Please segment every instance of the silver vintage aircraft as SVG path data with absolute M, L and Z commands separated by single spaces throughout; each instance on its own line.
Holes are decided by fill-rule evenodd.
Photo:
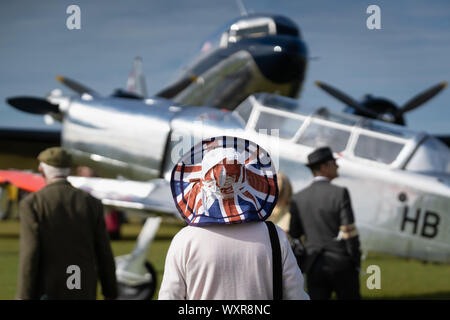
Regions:
M 148 98 L 140 58 L 135 59 L 133 70 L 128 80 L 126 90 L 118 89 L 109 97 L 102 97 L 92 89 L 69 78 L 58 76 L 56 79 L 80 95 L 74 96 L 64 96 L 60 90 L 54 90 L 45 99 L 25 96 L 9 98 L 7 103 L 20 110 L 31 113 L 44 115 L 47 122 L 62 121 L 62 131 L 23 130 L 11 128 L 0 128 L 0 167 L 23 169 L 37 168 L 36 155 L 43 148 L 55 145 L 62 145 L 72 150 L 78 165 L 90 165 L 99 175 L 115 178 L 119 176 L 142 181 L 163 177 L 163 165 L 169 157 L 169 150 L 174 133 L 171 129 L 171 122 L 185 106 L 190 105 L 193 113 L 206 113 L 200 117 L 217 117 L 228 113 L 217 109 L 232 110 L 251 94 L 258 92 L 270 92 L 292 97 L 297 97 L 301 89 L 307 65 L 307 49 L 298 26 L 288 18 L 279 15 L 251 14 L 235 19 L 208 39 L 192 64 L 176 81 L 159 92 L 153 98 Z M 104 201 L 105 206 L 123 208 L 136 212 L 162 212 L 176 214 L 170 196 L 166 189 L 167 181 L 158 179 L 151 182 L 123 181 L 99 179 L 88 180 L 71 176 L 72 184 L 85 188 Z M 117 257 L 117 272 L 122 297 L 145 298 L 153 294 L 156 285 L 154 269 L 145 260 L 149 245 L 159 226 L 160 218 L 149 218 L 143 229 L 133 253 L 125 257 Z M 29 191 L 37 190 L 33 183 L 29 184 L 21 172 L 4 172 L 0 173 L 0 182 L 14 184 Z M 72 143 L 85 147 L 68 147 Z M 84 129 L 94 129 L 93 135 Z M 36 183 L 36 176 L 30 179 Z M 214 114 L 207 115 L 212 110 Z
M 363 250 L 390 253 L 398 256 L 436 262 L 450 263 L 450 150 L 443 142 L 423 132 L 415 132 L 398 125 L 348 114 L 332 112 L 324 108 L 318 109 L 299 108 L 297 112 L 286 111 L 298 107 L 298 100 L 269 94 L 253 94 L 232 112 L 208 107 L 181 106 L 160 98 L 148 100 L 126 100 L 117 105 L 111 98 L 81 99 L 70 101 L 63 114 L 62 145 L 72 153 L 80 164 L 86 164 L 97 170 L 135 180 L 155 179 L 145 182 L 96 178 L 71 177 L 70 181 L 76 186 L 86 190 L 101 199 L 106 206 L 144 213 L 167 213 L 177 215 L 169 185 L 170 173 L 177 160 L 201 139 L 218 136 L 238 136 L 257 142 L 271 153 L 279 170 L 288 174 L 296 192 L 311 182 L 311 174 L 305 165 L 306 155 L 318 146 L 330 145 L 339 159 L 340 176 L 335 182 L 348 188 L 352 198 L 356 222 L 359 229 Z M 119 279 L 138 294 L 143 284 L 149 283 L 149 269 L 144 267 L 146 251 L 159 226 L 160 218 L 149 218 L 140 235 L 136 249 L 131 255 L 117 258 Z
M 90 166 L 103 176 L 127 178 L 119 180 L 115 179 L 70 177 L 71 183 L 96 195 L 107 206 L 140 213 L 177 215 L 169 185 L 170 173 L 177 160 L 196 143 L 205 138 L 220 136 L 238 136 L 257 142 L 270 152 L 278 170 L 287 173 L 296 192 L 311 182 L 312 176 L 305 164 L 307 154 L 318 146 L 329 145 L 339 158 L 340 176 L 335 183 L 348 187 L 350 192 L 363 249 L 428 261 L 450 263 L 450 152 L 447 146 L 437 139 L 423 132 L 415 132 L 399 125 L 349 114 L 301 106 L 297 100 L 268 93 L 252 94 L 235 108 L 224 108 L 220 103 L 209 106 L 191 106 L 197 102 L 169 100 L 170 94 L 162 94 L 149 99 L 136 92 L 136 100 L 119 93 L 112 97 L 101 97 L 89 89 L 65 78 L 65 83 L 80 93 L 81 97 L 51 96 L 46 100 L 15 98 L 9 100 L 10 104 L 23 110 L 51 114 L 62 122 L 61 145 L 70 151 L 78 164 Z M 136 248 L 132 254 L 117 258 L 117 272 L 125 297 L 141 297 L 155 288 L 154 274 L 145 259 L 148 248 L 159 226 L 160 217 L 148 218 L 139 237 Z M 220 36 L 230 43 L 230 39 L 240 39 L 239 27 L 231 28 Z
M 195 107 L 176 105 L 165 100 L 151 100 L 151 109 L 146 102 L 130 101 L 116 109 L 113 104 L 95 100 L 73 102 L 64 117 L 62 143 L 82 163 L 128 177 L 161 178 L 153 182 L 153 192 L 166 188 L 168 196 L 164 198 L 149 190 L 147 197 L 142 197 L 140 204 L 156 210 L 175 212 L 168 186 L 171 171 L 176 161 L 196 143 L 205 138 L 217 136 L 239 136 L 255 141 L 267 149 L 275 159 L 277 168 L 289 175 L 295 192 L 306 186 L 313 176 L 305 166 L 307 154 L 317 147 L 324 145 L 330 146 L 339 158 L 340 176 L 335 183 L 348 187 L 351 195 L 364 249 L 382 252 L 429 261 L 450 262 L 450 152 L 448 147 L 437 139 L 423 132 L 416 132 L 397 125 L 343 113 L 332 112 L 324 108 L 318 109 L 299 108 L 296 113 L 285 110 L 298 107 L 298 100 L 267 94 L 258 94 L 251 96 L 232 112 L 223 111 L 207 107 Z M 81 187 L 81 180 L 87 183 L 88 179 L 79 178 Z M 119 200 L 113 197 L 105 201 Z

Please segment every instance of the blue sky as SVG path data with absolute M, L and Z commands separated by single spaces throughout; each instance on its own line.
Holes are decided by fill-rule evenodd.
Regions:
M 149 93 L 155 93 L 171 81 L 185 64 L 190 61 L 199 50 L 204 40 L 226 22 L 240 14 L 235 1 L 201 0 L 178 1 L 172 0 L 159 1 L 145 0 L 120 1 L 27 1 L 18 0 L 0 2 L 0 126 L 27 127 L 43 127 L 42 117 L 19 113 L 5 104 L 5 97 L 19 95 L 43 96 L 56 87 L 67 93 L 71 92 L 56 82 L 55 76 L 60 74 L 73 78 L 106 95 L 119 87 L 124 87 L 134 57 L 138 55 L 143 58 Z M 450 1 L 348 1 L 324 0 L 290 1 L 246 0 L 245 4 L 250 11 L 283 14 L 294 20 L 300 27 L 311 56 L 320 58 L 310 62 L 301 98 L 303 104 L 314 106 L 325 106 L 341 111 L 344 106 L 314 86 L 314 80 L 321 80 L 339 88 L 357 99 L 368 93 L 388 98 L 401 105 L 418 93 L 441 81 L 450 80 Z M 450 133 L 450 89 L 448 88 L 423 106 L 407 114 L 406 119 L 409 127 L 433 133 Z M 81 7 L 81 30 L 67 30 L 66 25 L 66 9 L 72 3 Z M 366 7 L 376 3 L 381 9 L 381 30 L 368 30 L 366 26 Z

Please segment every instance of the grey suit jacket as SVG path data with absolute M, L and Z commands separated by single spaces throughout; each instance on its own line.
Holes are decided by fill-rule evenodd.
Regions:
M 359 238 L 357 235 L 347 239 L 337 240 L 339 233 L 341 227 L 350 226 L 354 224 L 354 217 L 352 209 L 350 197 L 347 189 L 332 184 L 328 181 L 315 181 L 311 185 L 292 196 L 291 209 L 290 235 L 294 238 L 298 238 L 304 235 L 306 239 L 305 246 L 308 253 L 320 251 L 328 252 L 349 259 L 359 268 L 360 263 L 360 247 Z

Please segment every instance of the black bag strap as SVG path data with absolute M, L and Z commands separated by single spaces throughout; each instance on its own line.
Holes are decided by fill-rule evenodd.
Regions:
M 268 229 L 271 243 L 272 250 L 273 272 L 273 300 L 282 300 L 282 274 L 281 251 L 280 244 L 279 240 L 275 225 L 270 221 L 265 221 L 266 225 Z

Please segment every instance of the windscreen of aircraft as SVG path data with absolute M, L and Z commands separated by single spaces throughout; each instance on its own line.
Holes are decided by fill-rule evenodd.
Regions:
M 227 23 L 211 35 L 202 45 L 201 52 L 204 53 L 211 51 L 218 48 L 225 48 L 244 39 L 253 38 L 260 38 L 272 35 L 279 35 L 283 34 L 293 36 L 301 36 L 297 26 L 287 18 L 279 16 L 267 16 L 255 15 L 251 16 L 239 17 Z
M 326 145 L 331 147 L 334 152 L 342 154 L 346 157 L 369 165 L 389 167 L 411 171 L 444 174 L 450 174 L 450 152 L 448 147 L 435 138 L 424 133 L 411 130 L 404 127 L 358 116 L 330 111 L 325 108 L 310 108 L 299 105 L 298 100 L 264 93 L 251 96 L 234 111 L 246 125 L 246 130 L 254 130 L 258 132 L 266 129 L 269 135 L 273 129 L 279 137 L 311 148 L 315 148 Z M 295 114 L 287 110 L 296 110 Z
M 450 151 L 448 147 L 443 143 L 439 140 L 433 137 L 429 136 L 422 142 L 418 145 L 417 149 L 406 166 L 405 170 L 416 172 L 431 173 L 442 173 L 450 175 Z
M 212 33 L 202 45 L 200 51 L 200 55 L 196 54 L 196 58 L 190 63 L 186 65 L 190 66 L 194 66 L 191 71 L 195 74 L 201 73 L 195 69 L 196 62 L 201 60 L 207 55 L 214 52 L 217 49 L 225 49 L 232 45 L 239 43 L 241 40 L 245 39 L 260 38 L 272 35 L 279 35 L 283 34 L 287 35 L 300 37 L 300 31 L 293 21 L 281 16 L 275 16 L 251 15 L 233 19 Z M 202 67 L 205 68 L 205 64 L 203 63 Z

